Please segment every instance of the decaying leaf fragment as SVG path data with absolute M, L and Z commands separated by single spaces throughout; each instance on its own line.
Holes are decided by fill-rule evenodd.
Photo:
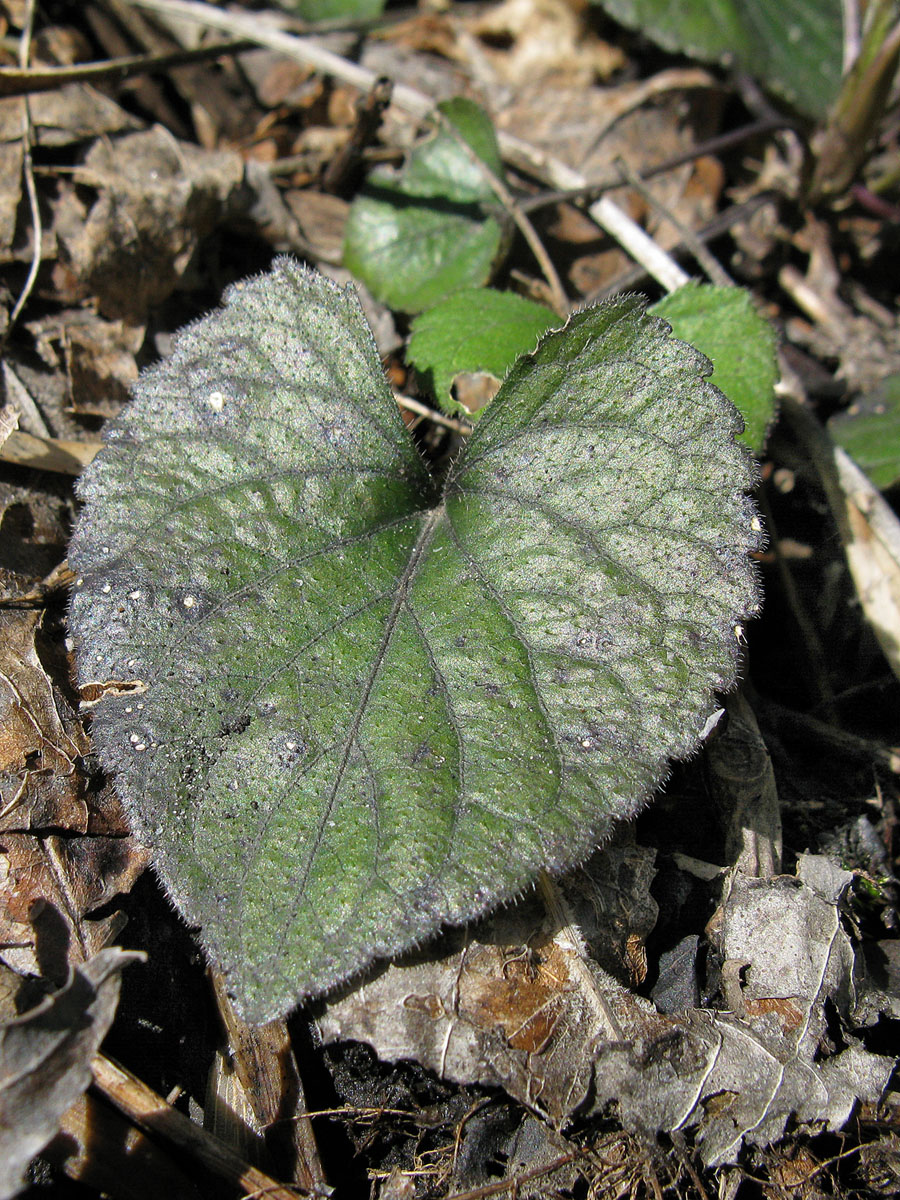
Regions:
M 56 1132 L 61 1117 L 91 1082 L 90 1062 L 112 1023 L 118 1001 L 120 972 L 128 963 L 143 960 L 144 955 L 109 947 L 75 970 L 67 984 L 24 1015 L 0 1026 L 0 1200 L 6 1200 L 19 1190 L 24 1170 Z
M 141 324 L 149 307 L 167 297 L 185 271 L 201 237 L 220 220 L 244 179 L 241 158 L 234 152 L 209 152 L 178 141 L 160 125 L 152 129 L 128 134 L 112 141 L 100 140 L 88 151 L 78 177 L 81 183 L 98 188 L 98 196 L 86 220 L 59 234 L 67 264 L 88 294 L 96 295 L 101 313 Z
M 720 951 L 727 962 L 740 961 L 745 982 L 730 993 L 733 1011 L 691 1010 L 664 1016 L 579 952 L 568 933 L 536 922 L 533 904 L 523 904 L 485 924 L 441 958 L 419 955 L 395 964 L 369 983 L 328 1004 L 318 1024 L 326 1040 L 365 1040 L 388 1061 L 411 1058 L 457 1082 L 501 1086 L 514 1097 L 555 1121 L 612 1107 L 626 1128 L 651 1134 L 696 1127 L 703 1157 L 710 1165 L 734 1161 L 745 1141 L 763 1146 L 781 1137 L 789 1118 L 817 1127 L 840 1128 L 858 1099 L 877 1101 L 886 1085 L 894 1064 L 855 1045 L 830 1056 L 824 1040 L 827 1002 L 850 1024 L 853 1014 L 853 948 L 841 924 L 837 902 L 850 877 L 819 857 L 805 856 L 798 876 L 755 881 L 736 875 L 720 916 Z
M 28 610 L 0 611 L 0 900 L 0 943 L 5 961 L 21 972 L 46 975 L 61 982 L 70 967 L 84 962 L 112 940 L 123 919 L 117 912 L 92 920 L 89 915 L 117 894 L 128 890 L 147 864 L 146 852 L 129 836 L 121 810 L 110 786 L 96 790 L 84 763 L 91 745 L 80 720 L 41 657 L 41 613 Z

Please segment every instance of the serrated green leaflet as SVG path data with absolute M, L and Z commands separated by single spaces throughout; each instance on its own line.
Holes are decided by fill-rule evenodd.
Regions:
M 559 323 L 560 319 L 546 307 L 512 293 L 485 288 L 468 288 L 454 294 L 412 321 L 408 359 L 431 380 L 436 400 L 444 412 L 471 417 L 470 411 L 450 394 L 454 379 L 460 372 L 490 372 L 500 380 L 518 356 L 533 349 L 540 335 Z
M 733 441 L 740 420 L 723 396 L 700 376 L 703 361 L 630 298 L 581 312 L 515 366 L 448 478 L 439 486 L 428 474 L 404 431 L 355 296 L 286 259 L 272 273 L 230 289 L 224 309 L 181 333 L 172 359 L 146 373 L 80 488 L 86 503 L 69 554 L 80 579 L 70 610 L 82 682 L 131 681 L 132 695 L 113 688 L 96 709 L 94 739 L 171 894 L 229 977 L 239 1010 L 259 1022 L 432 934 L 444 922 L 462 922 L 530 885 L 541 868 L 559 869 L 584 859 L 616 819 L 634 813 L 666 772 L 668 758 L 692 751 L 713 704 L 711 692 L 732 684 L 739 649 L 733 626 L 756 607 L 756 579 L 745 552 L 758 544 L 748 454 Z
M 676 336 L 690 343 L 709 357 L 713 364 L 712 381 L 725 393 L 742 415 L 745 423 L 743 439 L 756 454 L 760 454 L 776 413 L 775 385 L 778 378 L 775 334 L 771 325 L 755 311 L 749 291 L 739 287 L 721 287 L 691 282 L 664 297 L 650 311 L 668 321 Z

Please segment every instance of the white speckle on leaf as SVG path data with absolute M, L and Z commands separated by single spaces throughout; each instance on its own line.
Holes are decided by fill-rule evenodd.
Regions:
M 108 582 L 102 585 L 101 592 L 104 594 L 108 594 L 112 591 L 111 586 Z
M 194 607 L 196 605 L 197 601 L 195 596 L 189 594 L 183 597 L 182 603 L 184 607 L 189 609 Z
M 207 402 L 209 406 L 214 412 L 218 413 L 222 412 L 225 404 L 226 396 L 220 391 L 214 391 L 207 397 Z
M 141 598 L 142 592 L 138 589 L 137 589 L 129 593 L 129 598 L 133 600 L 137 600 Z

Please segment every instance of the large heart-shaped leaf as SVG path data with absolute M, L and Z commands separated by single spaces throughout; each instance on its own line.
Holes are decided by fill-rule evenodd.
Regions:
M 617 818 L 632 815 L 666 773 L 668 759 L 694 750 L 718 689 L 732 685 L 738 653 L 735 625 L 756 607 L 755 576 L 745 552 L 759 543 L 758 524 L 745 490 L 753 478 L 748 454 L 733 441 L 741 422 L 722 394 L 702 377 L 709 365 L 630 298 L 580 312 L 516 365 L 444 482 L 432 479 L 403 429 L 355 296 L 286 259 L 272 273 L 231 288 L 224 309 L 182 332 L 171 360 L 146 372 L 80 487 L 86 503 L 70 552 L 79 579 L 71 614 L 83 682 L 115 682 L 95 711 L 94 739 L 171 894 L 228 974 L 238 1007 L 251 1021 L 267 1020 L 386 956 L 523 891 L 541 869 L 560 870 L 585 858 Z

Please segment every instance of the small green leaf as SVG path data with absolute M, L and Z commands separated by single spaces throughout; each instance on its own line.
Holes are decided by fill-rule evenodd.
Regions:
M 562 322 L 544 306 L 511 293 L 485 289 L 463 289 L 417 317 L 412 323 L 412 333 L 408 348 L 408 357 L 418 370 L 430 378 L 436 400 L 445 412 L 466 416 L 472 415 L 466 407 L 453 398 L 451 391 L 454 379 L 461 372 L 487 372 L 501 379 L 519 356 L 532 350 L 543 333 Z
M 380 16 L 384 9 L 386 0 L 280 0 L 281 7 L 294 12 L 303 19 L 310 22 L 351 21 L 366 20 Z
M 450 132 L 441 128 L 415 148 L 402 172 L 373 171 L 365 188 L 351 206 L 345 236 L 344 263 L 374 295 L 394 309 L 418 313 L 460 288 L 486 283 L 505 241 L 500 222 L 487 210 L 493 206 L 493 191 L 482 170 Z M 471 101 L 459 97 L 437 106 L 485 165 L 496 175 L 502 175 L 502 163 L 493 126 L 484 111 Z
M 789 100 L 810 116 L 822 118 L 839 91 L 842 69 L 843 25 L 841 0 L 678 0 L 593 0 L 623 24 L 639 30 L 666 49 L 701 59 L 735 64 Z
M 229 289 L 224 308 L 180 333 L 172 358 L 146 372 L 79 487 L 85 503 L 69 552 L 78 579 L 70 613 L 82 683 L 107 683 L 107 695 L 95 709 L 93 739 L 170 894 L 226 974 L 241 1013 L 260 1022 L 431 935 L 445 922 L 460 923 L 531 886 L 541 868 L 557 872 L 586 858 L 615 820 L 635 813 L 667 772 L 669 759 L 695 750 L 717 690 L 733 685 L 739 654 L 735 626 L 757 607 L 756 578 L 746 551 L 759 545 L 759 524 L 745 490 L 753 480 L 750 455 L 733 440 L 739 417 L 703 375 L 705 361 L 629 298 L 580 312 L 516 364 L 446 480 L 432 479 L 404 429 L 355 294 L 283 258 L 272 272 Z
M 743 416 L 745 424 L 743 438 L 756 454 L 761 452 L 776 411 L 774 388 L 778 378 L 775 335 L 771 325 L 756 312 L 749 294 L 745 289 L 689 283 L 654 305 L 651 312 L 669 322 L 676 336 L 696 347 L 713 362 L 712 380 L 728 397 Z
M 845 449 L 880 490 L 888 489 L 900 481 L 900 374 L 885 378 L 874 393 L 855 403 L 851 409 L 832 417 L 827 423 L 833 440 Z

